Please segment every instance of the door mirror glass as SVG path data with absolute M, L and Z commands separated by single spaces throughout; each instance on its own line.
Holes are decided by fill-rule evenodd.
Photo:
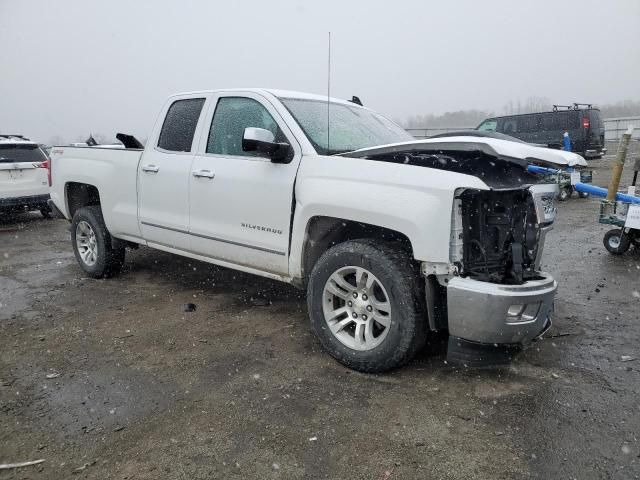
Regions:
M 244 131 L 242 143 L 242 151 L 249 152 L 255 151 L 269 155 L 272 161 L 276 163 L 281 163 L 287 158 L 290 148 L 290 144 L 283 142 L 276 142 L 274 134 L 270 131 L 266 129 L 253 127 L 247 127 Z

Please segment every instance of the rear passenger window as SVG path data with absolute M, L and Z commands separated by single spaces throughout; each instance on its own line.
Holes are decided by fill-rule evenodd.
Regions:
M 560 111 L 554 112 L 544 116 L 543 125 L 543 130 L 550 131 L 555 131 L 567 129 L 569 125 L 568 123 L 569 119 L 569 112 L 565 111 Z
M 196 128 L 201 111 L 205 101 L 204 98 L 177 100 L 169 107 L 161 130 L 158 142 L 158 147 L 165 150 L 179 152 L 190 152 Z
M 514 118 L 505 118 L 503 124 L 503 133 L 510 135 L 517 133 L 517 120 Z
M 539 116 L 535 115 L 529 115 L 527 116 L 519 117 L 517 123 L 517 131 L 522 133 L 538 131 L 538 122 Z
M 542 116 L 542 130 L 545 131 L 551 131 L 555 129 L 554 124 L 554 119 L 556 115 L 555 113 L 547 113 Z

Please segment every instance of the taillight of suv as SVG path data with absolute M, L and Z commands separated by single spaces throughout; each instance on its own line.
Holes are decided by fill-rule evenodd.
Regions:
M 584 129 L 588 129 L 590 126 L 590 122 L 589 117 L 586 117 L 586 116 L 582 118 L 582 125 Z
M 42 162 L 38 163 L 34 163 L 34 166 L 36 166 L 36 168 L 43 168 L 47 169 L 48 183 L 49 187 L 53 186 L 52 185 L 51 168 L 51 160 L 49 157 L 48 159 Z

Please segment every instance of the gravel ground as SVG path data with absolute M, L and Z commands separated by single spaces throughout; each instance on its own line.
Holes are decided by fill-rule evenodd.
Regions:
M 454 368 L 445 363 L 444 338 L 435 337 L 412 364 L 386 375 L 364 375 L 345 369 L 324 353 L 308 328 L 304 295 L 293 287 L 144 248 L 129 253 L 124 273 L 111 280 L 85 279 L 72 254 L 66 222 L 30 214 L 0 219 L 0 463 L 45 459 L 45 463 L 16 470 L 0 470 L 0 479 L 53 479 L 72 478 L 118 479 L 301 478 L 361 479 L 550 479 L 640 479 L 640 249 L 617 258 L 605 252 L 601 238 L 608 227 L 597 224 L 597 200 L 572 199 L 559 205 L 559 219 L 548 240 L 544 265 L 559 281 L 554 327 L 543 340 L 524 352 L 507 368 L 483 371 Z M 611 155 L 592 162 L 595 184 L 606 185 L 610 174 Z M 183 312 L 184 303 L 195 303 L 196 312 Z M 632 172 L 626 170 L 622 184 L 629 184 Z

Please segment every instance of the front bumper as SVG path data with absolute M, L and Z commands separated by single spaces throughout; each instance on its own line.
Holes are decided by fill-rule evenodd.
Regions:
M 451 336 L 478 343 L 505 345 L 522 345 L 530 343 L 541 335 L 550 325 L 557 283 L 549 274 L 540 273 L 540 279 L 528 281 L 521 285 L 508 285 L 477 281 L 469 278 L 455 277 L 449 280 L 447 287 L 448 330 Z
M 17 197 L 0 198 L 0 208 L 15 208 L 15 209 L 27 207 L 36 209 L 46 206 L 50 197 L 47 193 L 46 195 L 37 195 Z

